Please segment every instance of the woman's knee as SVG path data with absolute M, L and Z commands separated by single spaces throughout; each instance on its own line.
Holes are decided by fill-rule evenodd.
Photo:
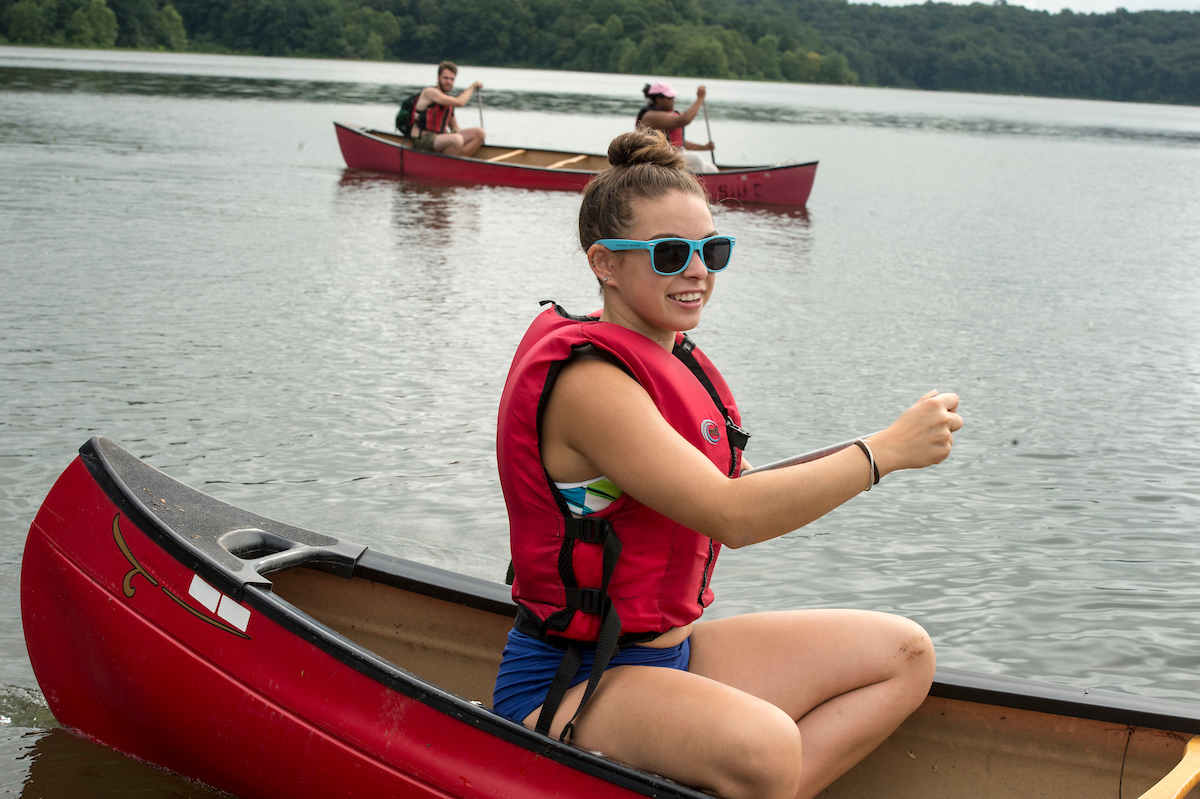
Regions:
M 895 616 L 899 625 L 897 658 L 900 674 L 916 685 L 922 695 L 927 691 L 933 680 L 936 667 L 936 655 L 931 638 L 924 628 L 912 620 Z

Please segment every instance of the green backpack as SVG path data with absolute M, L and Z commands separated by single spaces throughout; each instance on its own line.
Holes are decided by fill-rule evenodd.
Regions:
M 408 137 L 411 133 L 415 105 L 420 96 L 420 91 L 404 99 L 401 104 L 395 122 L 395 126 L 402 136 Z

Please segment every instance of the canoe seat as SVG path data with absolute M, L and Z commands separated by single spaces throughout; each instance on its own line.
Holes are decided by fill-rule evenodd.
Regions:
M 588 157 L 587 154 L 580 154 L 551 164 L 545 168 L 552 169 L 560 168 L 580 161 Z
M 498 162 L 526 153 L 526 149 L 515 149 L 485 160 L 489 162 Z

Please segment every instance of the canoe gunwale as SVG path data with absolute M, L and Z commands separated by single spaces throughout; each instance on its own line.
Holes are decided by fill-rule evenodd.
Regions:
M 1113 692 L 938 666 L 930 696 L 1002 707 L 1182 733 L 1200 734 L 1200 706 L 1180 701 Z
M 94 479 L 116 507 L 172 557 L 210 583 L 231 593 L 237 585 L 240 601 L 347 666 L 409 698 L 524 749 L 644 796 L 685 799 L 712 799 L 708 795 L 530 730 L 462 697 L 449 692 L 384 659 L 303 612 L 271 591 L 270 583 L 241 582 L 148 509 L 105 454 L 102 445 L 125 451 L 109 440 L 95 436 L 80 448 L 80 455 Z M 516 608 L 505 586 L 371 551 L 364 547 L 352 575 L 429 596 L 515 617 Z M 201 493 L 144 464 L 163 478 L 203 496 L 213 506 L 253 516 L 248 512 Z M 317 561 L 304 566 L 338 574 L 336 567 Z

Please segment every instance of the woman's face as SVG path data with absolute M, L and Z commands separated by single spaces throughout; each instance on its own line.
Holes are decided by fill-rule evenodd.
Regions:
M 650 252 L 646 250 L 611 252 L 595 244 L 588 254 L 597 265 L 596 273 L 605 283 L 605 319 L 636 330 L 668 347 L 673 344 L 675 332 L 690 330 L 699 324 L 701 313 L 712 293 L 716 275 L 708 272 L 697 252 L 683 272 L 672 276 L 660 275 L 652 269 Z M 706 200 L 696 195 L 673 191 L 653 200 L 637 200 L 632 204 L 633 221 L 622 237 L 637 240 L 664 238 L 701 239 L 715 234 L 712 217 Z
M 659 110 L 669 111 L 673 110 L 675 102 L 674 98 L 661 95 L 656 96 L 655 108 Z

